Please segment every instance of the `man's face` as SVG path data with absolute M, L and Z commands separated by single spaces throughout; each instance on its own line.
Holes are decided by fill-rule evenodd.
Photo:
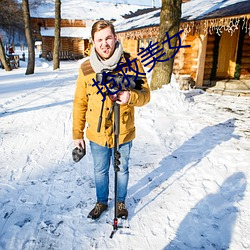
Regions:
M 101 57 L 103 59 L 108 59 L 112 56 L 115 49 L 115 45 L 117 40 L 116 36 L 114 35 L 109 27 L 106 28 L 101 30 L 97 32 L 95 32 L 94 37 L 94 42 L 93 40 L 94 46 L 97 52 Z

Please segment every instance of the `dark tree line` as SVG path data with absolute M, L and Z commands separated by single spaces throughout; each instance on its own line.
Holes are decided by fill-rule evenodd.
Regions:
M 14 41 L 14 36 L 21 33 L 24 34 L 23 31 L 23 18 L 22 7 L 20 3 L 19 4 L 17 0 L 0 0 L 0 27 L 2 30 L 6 32 L 8 38 L 6 42 L 10 43 Z

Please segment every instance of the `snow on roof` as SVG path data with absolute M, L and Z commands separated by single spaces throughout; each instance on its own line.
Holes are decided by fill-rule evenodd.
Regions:
M 250 13 L 250 7 L 249 0 L 202 0 L 204 1 L 198 0 L 190 0 L 192 1 L 182 4 L 182 19 L 187 21 L 198 20 L 209 18 L 209 14 L 210 15 L 216 11 L 218 12 L 219 10 L 226 9 L 230 8 L 236 10 L 231 12 L 231 15 L 234 15 Z M 226 16 L 225 13 L 221 12 L 221 15 L 217 16 L 218 17 Z M 210 17 L 213 18 L 215 17 Z
M 136 29 L 143 27 L 146 27 L 159 25 L 160 21 L 160 9 L 156 9 L 156 10 L 145 14 L 136 16 L 132 18 L 116 20 L 118 21 L 114 22 L 116 32 L 120 32 L 129 30 Z
M 250 0 L 192 0 L 182 4 L 182 15 L 181 17 L 182 21 L 191 21 L 205 19 L 214 18 L 218 17 L 231 16 L 245 14 L 250 14 Z M 145 14 L 134 16 L 133 14 L 131 18 L 117 20 L 114 24 L 117 32 L 127 31 L 129 30 L 143 28 L 143 27 L 158 26 L 160 23 L 160 13 L 161 9 L 159 7 L 153 11 Z
M 150 8 L 150 6 L 135 5 L 129 4 L 118 4 L 107 2 L 98 2 L 91 0 L 84 0 L 86 1 L 78 0 L 61 0 L 62 4 L 61 5 L 61 19 L 67 19 L 76 20 L 74 19 L 83 20 L 92 20 L 101 19 L 101 18 L 110 20 L 113 19 L 119 19 L 123 15 L 128 14 L 134 12 L 139 9 Z M 55 16 L 54 9 L 55 11 L 55 5 L 52 1 L 48 1 L 41 5 L 36 9 L 30 9 L 31 17 L 50 18 L 54 18 Z
M 77 27 L 61 27 L 61 37 L 75 37 L 85 39 L 89 39 L 91 36 L 91 28 Z M 54 28 L 45 28 L 47 29 L 41 28 L 41 32 L 40 30 L 42 36 L 54 36 Z

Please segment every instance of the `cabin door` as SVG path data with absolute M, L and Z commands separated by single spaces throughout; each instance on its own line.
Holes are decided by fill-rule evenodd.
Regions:
M 232 37 L 229 32 L 225 31 L 221 34 L 221 37 L 219 47 L 218 63 L 217 67 L 216 78 L 233 78 L 234 76 L 236 64 L 236 60 L 238 47 L 239 31 L 240 30 L 236 30 L 233 34 Z

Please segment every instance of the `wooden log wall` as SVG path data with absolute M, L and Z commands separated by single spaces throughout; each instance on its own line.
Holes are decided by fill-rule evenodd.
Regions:
M 250 79 L 250 37 L 247 33 L 244 38 L 242 49 L 242 55 L 240 69 L 240 79 Z
M 179 76 L 180 75 L 190 75 L 190 76 L 193 80 L 196 79 L 197 69 L 197 63 L 199 51 L 199 47 L 197 39 L 198 39 L 197 36 L 193 35 L 189 35 L 184 39 L 186 40 L 182 40 L 181 45 L 191 45 L 190 47 L 182 48 L 181 47 L 179 51 L 175 56 L 173 69 L 173 73 Z
M 84 55 L 84 51 L 88 48 L 89 42 L 87 39 L 83 40 L 82 39 L 74 38 L 73 41 L 73 50 L 72 50 L 74 55 Z
M 211 35 L 208 35 L 207 40 L 206 58 L 205 59 L 204 76 L 203 80 L 205 80 L 209 81 L 211 76 L 213 65 L 214 48 L 215 46 L 215 34 Z
M 127 39 L 121 39 L 121 41 L 124 51 L 128 52 L 129 54 L 130 52 L 133 57 L 137 57 L 138 46 L 138 42 L 137 40 Z
M 60 51 L 68 51 L 73 52 L 73 40 L 70 38 L 61 38 Z
M 84 56 L 84 52 L 85 50 L 88 46 L 88 40 L 84 40 L 76 38 L 61 38 L 60 52 L 61 51 L 68 51 L 72 53 L 78 58 L 80 58 Z M 45 58 L 46 58 L 48 52 L 53 52 L 54 41 L 54 37 L 42 37 L 42 57 Z
M 197 36 L 193 35 L 188 35 L 185 39 L 183 35 L 181 45 L 191 45 L 191 47 L 183 48 L 182 47 L 176 55 L 175 54 L 173 73 L 177 74 L 178 75 L 185 75 L 189 74 L 192 79 L 196 79 L 197 69 L 197 60 L 199 52 L 199 48 L 197 40 Z M 151 40 L 153 42 L 151 43 L 157 42 L 157 38 L 155 37 L 146 37 L 134 39 L 129 39 L 122 35 L 118 36 L 122 44 L 125 51 L 129 52 L 132 56 L 138 58 L 139 60 L 143 60 L 137 54 L 140 52 L 139 48 L 143 43 L 145 49 L 148 45 Z M 146 67 L 150 68 L 153 66 L 150 64 Z M 150 59 L 149 60 L 143 63 L 145 65 Z
M 52 52 L 53 51 L 53 47 L 54 39 L 53 37 L 42 37 L 42 57 L 45 58 L 46 58 L 46 57 L 48 53 L 48 52 Z
M 33 36 L 36 40 L 41 40 L 42 42 L 42 57 L 46 58 L 48 52 L 52 52 L 53 50 L 54 37 L 41 37 L 40 30 L 40 28 L 43 28 L 54 27 L 54 19 L 52 18 L 32 18 Z M 89 40 L 83 40 L 79 38 L 70 38 L 62 37 L 61 40 L 60 51 L 67 51 L 71 52 L 78 58 L 80 58 L 84 56 L 84 52 L 88 47 Z M 61 27 L 86 27 L 86 21 L 84 20 L 72 20 L 62 19 L 61 22 Z
M 34 29 L 38 29 L 39 31 L 39 27 L 47 28 L 50 27 L 54 27 L 55 22 L 54 18 L 31 18 L 32 25 Z M 78 20 L 62 19 L 61 22 L 61 27 L 86 27 L 86 21 L 84 20 Z

